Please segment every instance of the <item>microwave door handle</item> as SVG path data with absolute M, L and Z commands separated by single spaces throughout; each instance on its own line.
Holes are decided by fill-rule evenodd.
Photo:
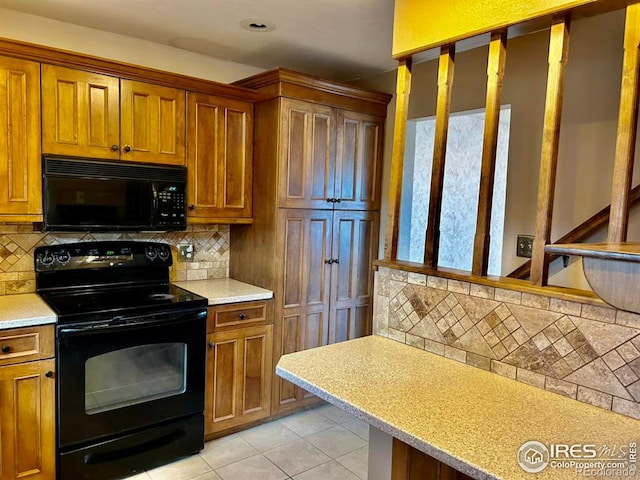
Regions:
M 157 185 L 155 182 L 151 182 L 152 202 L 152 208 L 150 221 L 153 226 L 157 220 L 156 215 L 158 211 L 159 207 L 159 202 L 157 189 Z

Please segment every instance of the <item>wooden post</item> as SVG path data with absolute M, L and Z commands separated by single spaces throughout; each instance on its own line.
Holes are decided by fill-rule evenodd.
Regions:
M 507 34 L 506 30 L 492 33 L 489 51 L 487 74 L 488 75 L 484 132 L 478 209 L 472 269 L 472 273 L 478 275 L 486 275 L 488 264 L 492 199 L 494 182 L 496 154 L 502 87 L 506 57 L 506 46 Z
M 438 92 L 432 170 L 424 255 L 424 264 L 437 268 L 440 233 L 439 232 L 441 211 L 445 162 L 450 110 L 455 60 L 455 44 L 441 47 L 438 76 Z
M 545 254 L 544 247 L 550 242 L 557 164 L 564 86 L 564 76 L 568 50 L 570 21 L 568 17 L 557 17 L 553 19 L 550 35 L 548 62 L 549 63 L 541 155 L 534 244 L 532 254 L 530 279 L 532 283 L 539 286 L 546 285 L 548 277 L 549 263 L 549 255 Z
M 640 2 L 636 0 L 629 2 L 626 9 L 623 66 L 619 113 L 611 198 L 611 209 L 608 234 L 608 243 L 617 243 L 626 241 L 628 224 L 629 200 L 632 179 L 635 150 L 636 131 L 638 115 L 638 90 L 640 63 Z
M 397 256 L 399 228 L 399 221 L 401 201 L 403 169 L 406 137 L 406 129 L 411 81 L 411 73 L 412 59 L 409 57 L 399 61 L 397 76 L 396 103 L 393 143 L 388 215 L 385 237 L 384 260 L 395 260 Z

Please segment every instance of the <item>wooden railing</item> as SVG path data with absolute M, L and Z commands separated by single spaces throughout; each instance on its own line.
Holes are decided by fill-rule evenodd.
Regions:
M 602 229 L 608 224 L 610 217 L 610 205 L 604 208 L 586 220 L 577 227 L 558 239 L 552 244 L 564 244 L 581 243 Z M 531 266 L 530 259 L 506 276 L 517 279 L 526 279 L 530 276 Z M 632 208 L 640 202 L 640 184 L 631 190 L 629 198 L 629 207 Z M 552 254 L 549 258 L 549 264 L 562 256 Z
M 640 60 L 640 0 L 630 0 L 625 4 L 626 12 L 623 64 L 614 169 L 611 193 L 611 207 L 593 216 L 586 225 L 581 225 L 559 240 L 565 243 L 581 240 L 593 230 L 602 227 L 608 220 L 608 242 L 626 242 L 630 204 L 638 201 L 640 194 L 631 184 L 638 114 L 638 87 Z M 530 267 L 530 285 L 547 286 L 551 256 L 545 252 L 545 246 L 549 244 L 552 224 L 564 86 L 565 67 L 567 63 L 572 11 L 564 11 L 550 19 L 547 85 L 538 188 L 534 244 L 531 262 L 511 274 L 521 278 Z M 491 214 L 501 93 L 507 47 L 507 31 L 505 27 L 492 33 L 489 48 L 487 75 L 486 109 L 478 206 L 471 276 L 486 276 L 489 253 Z M 432 271 L 437 268 L 446 148 L 455 61 L 455 44 L 450 43 L 440 47 L 435 133 L 430 193 L 424 253 L 424 269 Z M 399 220 L 406 132 L 411 84 L 412 57 L 408 56 L 399 60 L 388 221 L 386 236 L 384 264 L 398 261 Z M 603 0 L 597 3 L 613 9 L 620 7 L 620 3 Z

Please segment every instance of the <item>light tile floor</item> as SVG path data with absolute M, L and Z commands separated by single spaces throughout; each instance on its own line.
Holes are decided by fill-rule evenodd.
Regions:
M 288 480 L 367 480 L 369 425 L 333 406 L 325 404 L 315 408 L 206 443 L 204 449 L 198 454 L 129 478 L 131 480 Z

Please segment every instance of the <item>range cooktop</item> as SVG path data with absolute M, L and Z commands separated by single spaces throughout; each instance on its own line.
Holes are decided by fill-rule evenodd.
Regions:
M 164 312 L 206 307 L 208 303 L 207 299 L 171 284 L 154 285 L 99 288 L 93 288 L 79 289 L 72 292 L 66 291 L 56 291 L 40 292 L 41 296 L 58 315 L 58 322 L 76 321 L 80 319 L 92 320 L 103 319 L 107 317 L 143 315 L 158 312 Z

